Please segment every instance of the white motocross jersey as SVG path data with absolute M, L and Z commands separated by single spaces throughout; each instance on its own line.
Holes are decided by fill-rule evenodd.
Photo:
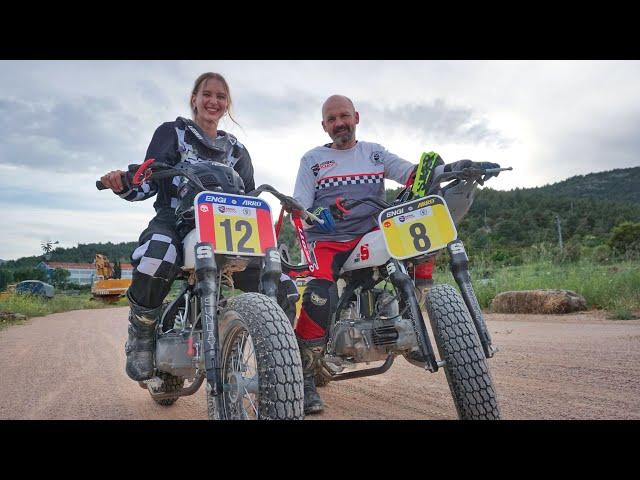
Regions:
M 301 160 L 293 195 L 305 208 L 330 207 L 338 197 L 359 199 L 371 196 L 384 200 L 384 179 L 387 178 L 405 184 L 416 165 L 386 150 L 381 144 L 360 141 L 349 150 L 337 150 L 325 145 L 314 148 L 305 154 Z M 343 221 L 336 222 L 336 233 L 325 234 L 319 227 L 315 225 L 305 230 L 308 241 L 324 240 L 333 241 L 347 241 L 371 231 L 376 226 L 377 210 L 367 205 L 358 205 L 352 209 Z

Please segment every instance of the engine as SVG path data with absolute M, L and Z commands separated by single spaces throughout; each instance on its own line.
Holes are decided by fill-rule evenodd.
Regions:
M 400 316 L 398 303 L 395 297 L 385 290 L 375 289 L 361 292 L 356 295 L 356 299 L 340 312 L 340 317 L 332 329 L 331 341 L 333 354 L 354 363 L 369 362 L 386 359 L 390 352 L 404 353 L 413 349 L 417 344 L 412 322 Z

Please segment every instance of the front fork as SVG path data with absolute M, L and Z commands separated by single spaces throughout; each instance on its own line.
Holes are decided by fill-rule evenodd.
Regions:
M 416 297 L 414 284 L 411 278 L 406 272 L 401 262 L 395 259 L 391 259 L 386 266 L 389 277 L 396 290 L 401 292 L 410 311 L 414 320 L 414 327 L 421 355 L 425 360 L 425 368 L 432 372 L 438 371 L 439 364 L 435 356 L 429 337 L 424 319 Z
M 478 301 L 473 289 L 470 276 L 468 270 L 468 259 L 462 241 L 456 240 L 447 245 L 450 257 L 450 266 L 452 274 L 461 292 L 464 301 L 468 309 L 474 323 L 485 354 L 485 358 L 491 358 L 497 350 L 493 345 Z
M 278 287 L 282 273 L 282 268 L 280 255 L 276 248 L 271 247 L 266 250 L 266 254 L 264 258 L 264 262 L 260 279 L 260 292 L 270 297 L 277 302 Z
M 200 298 L 201 318 L 203 333 L 205 367 L 209 393 L 215 400 L 218 419 L 222 419 L 223 406 L 222 399 L 223 386 L 220 359 L 219 332 L 217 314 L 217 285 L 216 281 L 217 275 L 217 268 L 214 255 L 213 245 L 208 242 L 200 242 L 195 245 L 195 272 L 197 280 L 197 292 Z

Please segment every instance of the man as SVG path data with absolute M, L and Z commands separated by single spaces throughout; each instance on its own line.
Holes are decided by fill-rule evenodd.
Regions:
M 316 389 L 314 378 L 317 364 L 323 353 L 326 343 L 325 335 L 328 328 L 331 314 L 337 303 L 337 289 L 335 284 L 340 269 L 363 235 L 377 227 L 376 219 L 378 211 L 367 205 L 359 205 L 353 208 L 343 222 L 335 223 L 329 208 L 338 197 L 359 198 L 375 195 L 384 201 L 384 177 L 405 185 L 417 165 L 400 158 L 379 144 L 356 140 L 356 127 L 359 123 L 359 115 L 350 99 L 341 95 L 332 95 L 322 105 L 322 126 L 333 142 L 315 148 L 306 153 L 301 160 L 293 195 L 304 207 L 323 219 L 326 223 L 309 225 L 304 229 L 319 268 L 313 272 L 313 278 L 306 286 L 296 330 L 303 365 L 304 383 L 304 403 L 305 415 L 323 411 L 323 403 Z M 432 263 L 424 263 L 415 269 L 416 286 L 423 290 L 431 284 Z M 430 180 L 445 170 L 444 162 L 438 158 L 431 173 Z M 465 167 L 473 163 L 467 160 L 463 160 Z

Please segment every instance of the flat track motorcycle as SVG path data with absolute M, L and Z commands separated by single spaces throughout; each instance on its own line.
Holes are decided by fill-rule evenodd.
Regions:
M 176 211 L 176 228 L 183 234 L 184 262 L 180 278 L 186 282 L 184 288 L 174 300 L 166 303 L 156 330 L 154 359 L 156 375 L 140 384 L 158 404 L 169 406 L 182 396 L 195 394 L 206 379 L 209 419 L 303 419 L 303 378 L 299 351 L 291 323 L 277 302 L 277 287 L 282 272 L 269 205 L 256 196 L 263 192 L 270 192 L 289 208 L 300 208 L 298 203 L 266 184 L 245 195 L 241 179 L 233 168 L 219 163 L 180 163 L 174 166 L 150 160 L 140 165 L 131 165 L 123 180 L 126 186 L 139 185 L 144 181 L 179 176 L 184 179 L 179 191 L 182 199 Z M 223 294 L 223 286 L 233 287 L 233 273 L 242 271 L 252 266 L 260 269 L 258 293 L 245 293 L 227 298 Z M 322 221 L 310 213 L 302 213 L 315 221 Z M 104 185 L 98 181 L 96 187 L 104 190 Z
M 457 239 L 457 230 L 445 197 L 455 200 L 452 194 L 470 197 L 488 175 L 512 168 L 483 169 L 466 168 L 461 170 L 444 173 L 435 178 L 427 192 L 407 187 L 391 205 L 377 198 L 339 199 L 331 209 L 337 221 L 348 216 L 350 209 L 359 204 L 374 206 L 379 210 L 378 220 L 379 228 L 364 235 L 344 264 L 337 281 L 338 299 L 327 333 L 327 345 L 316 371 L 316 384 L 320 386 L 332 381 L 339 381 L 384 373 L 391 367 L 396 357 L 401 355 L 412 364 L 433 373 L 444 368 L 459 419 L 500 419 L 500 413 L 493 384 L 486 361 L 498 350 L 493 345 L 471 283 L 468 267 L 468 258 L 461 240 Z M 446 249 L 449 254 L 451 271 L 460 291 L 449 285 L 439 284 L 429 289 L 424 298 L 424 305 L 439 353 L 439 360 L 434 353 L 413 278 L 407 273 L 416 265 Z M 306 244 L 302 227 L 294 212 L 293 217 L 306 266 L 288 264 L 283 253 L 283 270 L 292 277 L 313 276 L 314 263 Z M 437 153 L 423 154 L 417 171 L 421 172 L 421 165 Z M 375 368 L 358 368 L 370 362 L 385 362 Z

